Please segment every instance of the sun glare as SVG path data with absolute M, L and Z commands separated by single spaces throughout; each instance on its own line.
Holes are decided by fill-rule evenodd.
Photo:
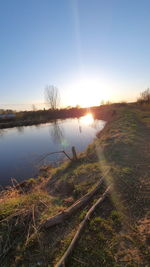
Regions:
M 78 79 L 78 80 L 72 83 L 71 83 L 67 86 L 68 88 L 68 94 L 67 99 L 68 97 L 68 101 L 72 106 L 76 106 L 77 104 L 82 107 L 88 107 L 93 106 L 100 105 L 100 104 L 102 100 L 107 101 L 105 100 L 110 100 L 109 89 L 108 90 L 109 87 L 103 80 L 96 77 L 94 78 L 87 78 L 87 77 L 83 79 Z
M 94 121 L 93 115 L 90 113 L 87 114 L 81 118 L 82 123 L 86 124 L 87 125 L 91 125 Z

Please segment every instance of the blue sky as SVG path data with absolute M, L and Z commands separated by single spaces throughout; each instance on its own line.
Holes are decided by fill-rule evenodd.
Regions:
M 60 92 L 62 106 L 74 105 L 78 104 L 83 106 L 92 105 L 98 105 L 101 100 L 120 101 L 124 100 L 131 101 L 136 99 L 141 91 L 150 86 L 150 15 L 150 1 L 142 0 L 44 0 L 0 0 L 0 108 L 29 109 L 34 103 L 38 108 L 43 107 L 44 99 L 44 89 L 46 85 L 52 84 L 58 87 Z

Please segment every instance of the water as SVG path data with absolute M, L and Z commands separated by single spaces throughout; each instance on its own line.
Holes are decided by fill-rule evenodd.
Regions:
M 87 115 L 78 119 L 74 119 L 58 120 L 52 123 L 48 123 L 35 126 L 17 127 L 8 129 L 0 130 L 0 185 L 5 186 L 11 184 L 11 178 L 15 178 L 19 182 L 20 182 L 28 178 L 35 177 L 38 173 L 39 167 L 44 164 L 51 163 L 55 163 L 63 160 L 65 156 L 62 154 L 54 154 L 47 157 L 43 159 L 46 154 L 52 152 L 64 150 L 71 156 L 71 147 L 75 146 L 77 153 L 85 150 L 88 144 L 92 142 L 97 132 L 101 130 L 104 126 L 106 122 L 99 120 L 93 120 L 92 116 Z

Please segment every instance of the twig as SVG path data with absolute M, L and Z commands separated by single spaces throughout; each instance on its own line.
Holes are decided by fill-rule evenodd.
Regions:
M 111 187 L 111 185 L 110 185 L 103 194 L 97 201 L 89 210 L 86 215 L 84 219 L 80 224 L 76 233 L 72 241 L 71 242 L 71 243 L 67 250 L 60 260 L 55 266 L 56 267 L 61 267 L 65 266 L 65 264 L 68 258 L 72 252 L 81 234 L 81 232 L 82 232 L 85 225 L 91 216 L 94 211 L 101 202 L 103 201 L 110 191 Z
M 30 231 L 31 225 L 29 224 L 27 235 L 27 236 L 25 243 L 25 247 L 27 245 L 30 235 Z
M 15 178 L 11 178 L 11 181 L 14 189 L 15 188 L 16 189 L 20 188 L 20 190 L 24 193 L 25 193 L 21 186 L 21 185 Z M 16 182 L 16 186 L 15 184 Z M 19 188 L 17 188 L 17 187 L 18 187 Z
M 88 264 L 74 257 L 73 258 L 74 260 L 82 264 L 83 264 L 87 265 Z

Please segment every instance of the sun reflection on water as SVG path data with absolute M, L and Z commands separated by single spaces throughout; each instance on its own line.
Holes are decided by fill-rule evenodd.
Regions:
M 87 113 L 86 115 L 81 118 L 81 122 L 87 125 L 89 125 L 93 124 L 94 120 L 92 113 Z

